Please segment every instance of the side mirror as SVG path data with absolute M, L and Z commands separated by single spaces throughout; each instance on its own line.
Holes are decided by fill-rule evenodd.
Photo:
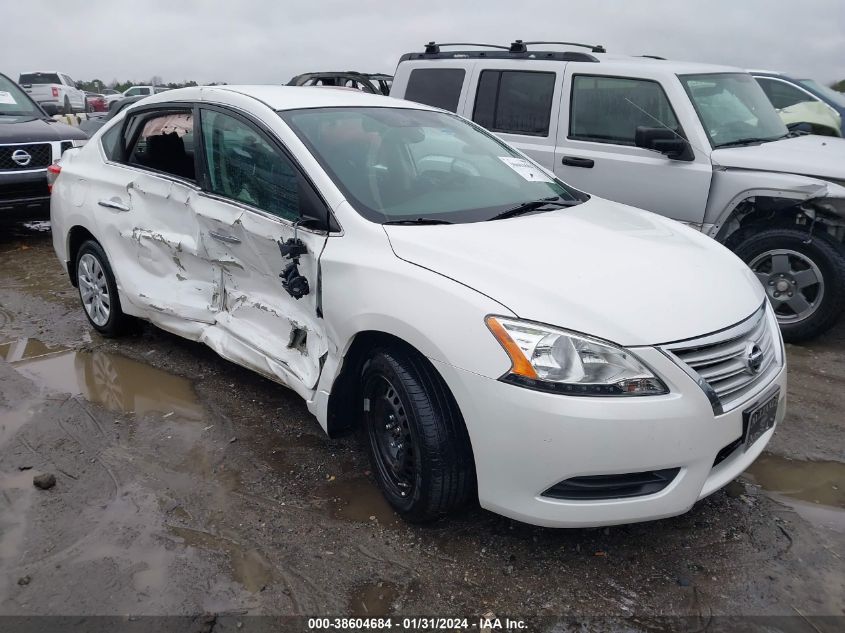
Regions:
M 302 224 L 314 229 L 328 231 L 338 231 L 339 227 L 323 201 L 311 185 L 303 176 L 298 175 L 299 209 Z
M 694 161 L 694 154 L 691 146 L 687 140 L 680 137 L 671 130 L 664 128 L 657 128 L 638 126 L 635 132 L 635 146 L 659 152 L 673 160 Z

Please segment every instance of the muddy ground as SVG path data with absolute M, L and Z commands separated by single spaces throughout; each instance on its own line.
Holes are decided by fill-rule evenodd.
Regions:
M 764 455 L 744 477 L 696 505 L 689 514 L 668 520 L 603 529 L 551 530 L 523 525 L 475 508 L 428 527 L 402 524 L 385 504 L 370 477 L 366 457 L 355 436 L 329 441 L 296 394 L 217 357 L 208 349 L 148 326 L 128 339 L 106 340 L 94 333 L 85 321 L 76 293 L 53 254 L 48 232 L 4 228 L 0 243 L 0 614 L 118 615 L 224 613 L 233 614 L 421 614 L 604 615 L 645 617 L 682 614 L 705 618 L 721 614 L 789 615 L 797 630 L 835 630 L 844 620 L 807 621 L 815 615 L 845 615 L 845 322 L 826 337 L 806 346 L 789 346 L 789 414 Z M 31 481 L 39 473 L 55 473 L 56 487 L 40 491 Z

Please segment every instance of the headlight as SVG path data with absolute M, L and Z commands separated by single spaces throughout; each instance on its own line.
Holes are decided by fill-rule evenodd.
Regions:
M 488 316 L 485 323 L 510 357 L 513 366 L 501 380 L 526 387 L 569 395 L 604 396 L 657 395 L 668 393 L 667 387 L 632 352 L 607 342 L 548 326 L 496 316 Z

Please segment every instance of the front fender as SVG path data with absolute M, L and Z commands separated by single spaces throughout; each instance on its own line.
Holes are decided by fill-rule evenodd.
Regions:
M 705 224 L 709 226 L 707 233 L 710 237 L 716 237 L 729 220 L 739 204 L 743 201 L 753 197 L 764 197 L 794 200 L 797 205 L 810 200 L 826 198 L 845 198 L 845 187 L 819 178 L 794 174 L 729 168 L 714 170 L 710 194 L 705 215 Z

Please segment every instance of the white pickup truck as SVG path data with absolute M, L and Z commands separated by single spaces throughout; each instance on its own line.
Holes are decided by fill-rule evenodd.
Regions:
M 165 91 L 167 88 L 161 86 L 137 85 L 129 88 L 121 93 L 118 93 L 107 95 L 106 100 L 110 110 L 112 104 L 122 99 L 132 97 L 140 96 L 145 97 Z
M 86 111 L 86 95 L 67 74 L 56 71 L 37 71 L 22 73 L 19 77 L 18 82 L 26 92 L 50 114 L 67 114 Z
M 760 280 L 774 307 L 785 339 L 794 342 L 816 336 L 836 323 L 845 305 L 845 139 L 790 133 L 752 75 L 738 68 L 609 54 L 600 46 L 553 42 L 516 42 L 508 46 L 428 43 L 423 52 L 404 54 L 396 70 L 390 95 L 450 110 L 490 130 L 565 182 L 586 192 L 658 213 L 689 225 L 718 240 L 747 262 Z M 661 270 L 619 270 L 633 284 L 648 284 Z M 569 48 L 586 46 L 588 51 L 548 49 L 562 44 Z M 701 283 L 702 294 L 719 290 Z M 569 271 L 561 271 L 562 285 Z

